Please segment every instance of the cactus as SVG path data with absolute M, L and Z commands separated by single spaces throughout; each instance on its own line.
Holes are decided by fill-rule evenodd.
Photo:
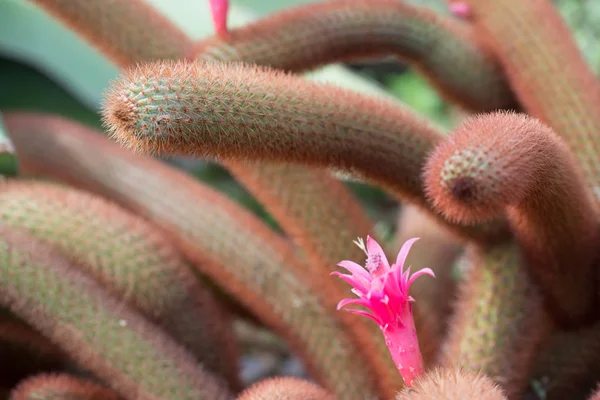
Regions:
M 315 400 L 332 400 L 335 398 L 323 389 L 307 381 L 290 377 L 277 377 L 263 380 L 246 389 L 238 398 L 238 400 L 281 400 L 283 395 L 288 400 L 304 400 L 308 399 Z
M 12 392 L 9 400 L 56 400 L 60 399 L 77 400 L 123 400 L 115 392 L 92 381 L 64 374 L 39 374 L 23 380 Z
M 104 120 L 113 138 L 138 152 L 203 156 L 210 154 L 224 159 L 247 158 L 339 168 L 392 190 L 404 200 L 425 206 L 420 171 L 428 154 L 443 137 L 434 127 L 411 112 L 383 100 L 366 98 L 355 93 L 320 84 L 311 84 L 300 79 L 271 69 L 232 64 L 165 62 L 151 64 L 134 69 L 115 82 L 108 92 L 104 112 Z M 475 239 L 488 232 L 455 226 L 461 233 Z M 363 109 L 370 118 L 354 113 L 355 109 Z M 219 126 L 218 134 L 210 127 Z M 285 120 L 291 123 L 282 129 Z M 494 233 L 497 229 L 487 228 Z
M 136 156 L 83 126 L 56 117 L 21 115 L 6 116 L 5 121 L 11 128 L 15 145 L 22 150 L 21 169 L 25 174 L 35 176 L 45 175 L 117 200 L 123 206 L 143 216 L 168 232 L 185 256 L 193 261 L 196 267 L 245 305 L 264 322 L 274 328 L 290 342 L 314 374 L 323 384 L 350 399 L 375 396 L 375 389 L 356 360 L 360 360 L 355 339 L 342 329 L 341 325 L 334 316 L 337 299 L 332 298 L 330 280 L 312 279 L 306 264 L 297 258 L 290 244 L 249 213 L 221 194 L 178 171 L 152 159 Z M 40 140 L 30 141 L 31 135 L 35 135 Z M 333 370 L 330 365 L 345 366 Z
M 596 303 L 595 271 L 596 245 L 600 239 L 597 221 L 589 217 L 595 213 L 593 197 L 569 149 L 550 128 L 522 114 L 490 113 L 466 122 L 456 129 L 448 140 L 438 146 L 429 159 L 424 172 L 426 189 L 434 207 L 451 220 L 463 223 L 479 222 L 506 212 L 511 227 L 529 261 L 529 267 L 546 294 L 546 300 L 559 321 L 566 326 L 576 324 L 590 317 Z
M 510 398 L 517 397 L 525 391 L 539 348 L 554 328 L 547 311 L 544 309 L 542 297 L 538 289 L 528 278 L 524 260 L 520 250 L 513 242 L 484 248 L 470 247 L 464 255 L 465 276 L 459 287 L 454 314 L 451 318 L 449 332 L 440 354 L 439 364 L 450 369 L 456 366 L 469 370 L 483 372 L 488 377 L 501 384 L 504 391 Z
M 12 389 L 14 399 L 36 396 L 35 390 L 66 390 L 76 398 L 165 399 L 295 399 L 442 399 L 483 398 L 491 400 L 593 398 L 598 382 L 598 265 L 600 86 L 555 7 L 548 0 L 448 1 L 447 15 L 393 0 L 327 0 L 280 11 L 241 28 L 227 27 L 228 1 L 211 0 L 215 35 L 195 42 L 145 1 L 87 0 L 58 1 L 32 0 L 95 47 L 120 68 L 120 76 L 107 86 L 102 110 L 103 128 L 101 132 L 60 116 L 23 111 L 2 111 L 19 164 L 19 176 L 0 185 L 0 304 L 21 320 L 22 338 L 13 337 L 0 319 L 0 351 L 17 351 L 24 367 L 0 387 L 0 394 Z M 300 74 L 327 64 L 394 55 L 421 73 L 465 119 L 446 132 L 405 105 L 308 80 Z M 240 380 L 229 306 L 233 301 L 245 310 L 234 318 L 252 318 L 283 339 L 303 362 L 311 379 L 273 377 L 251 384 Z M 154 157 L 182 155 L 219 162 L 264 205 L 282 228 L 278 233 L 223 194 Z M 359 201 L 332 170 L 389 192 L 404 209 L 393 243 L 385 243 Z M 370 319 L 335 310 L 338 305 L 362 304 L 371 310 L 349 310 Z M 368 237 L 364 255 L 351 242 L 357 237 Z M 435 274 L 437 279 L 413 279 L 421 273 Z M 400 249 L 396 264 L 388 264 L 389 256 Z M 409 265 L 420 271 L 411 277 L 403 268 Z M 335 267 L 338 263 L 352 273 L 345 276 Z M 32 362 L 37 351 L 43 356 L 41 365 Z M 406 259 L 415 236 L 422 237 Z M 62 375 L 36 375 L 49 369 Z
M 472 372 L 460 369 L 456 369 L 436 368 L 418 379 L 414 388 L 406 388 L 395 397 L 395 400 L 425 400 L 442 399 L 446 400 L 471 399 L 502 400 L 508 400 L 500 387 L 489 378 L 482 374 Z
M 228 399 L 232 398 L 222 381 L 208 372 L 187 352 L 164 332 L 107 292 L 102 287 L 54 249 L 24 232 L 2 224 L 0 228 L 1 245 L 0 268 L 2 275 L 0 295 L 0 303 L 56 343 L 81 365 L 95 373 L 123 397 L 142 399 L 156 399 L 174 397 L 184 399 Z M 162 379 L 155 379 L 153 374 L 159 374 Z
M 139 309 L 143 314 L 170 334 L 210 369 L 226 378 L 233 388 L 239 389 L 240 384 L 238 374 L 238 353 L 227 315 L 208 290 L 194 275 L 191 268 L 166 237 L 144 221 L 131 215 L 113 204 L 84 192 L 54 184 L 37 182 L 0 182 L 0 221 L 9 226 L 26 230 L 33 236 L 54 246 L 124 301 Z M 223 353 L 214 353 L 214 348 L 221 348 Z

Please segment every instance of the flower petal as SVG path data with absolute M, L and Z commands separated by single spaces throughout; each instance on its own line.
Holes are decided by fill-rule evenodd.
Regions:
M 390 268 L 390 266 L 384 251 L 380 245 L 374 239 L 367 235 L 367 246 L 368 256 L 367 265 L 367 269 L 372 272 L 377 271 L 383 266 L 383 271 L 387 272 Z
M 401 279 L 400 278 L 402 291 L 405 295 L 408 293 L 409 287 L 409 283 L 408 285 L 410 275 L 411 267 L 410 265 L 402 274 Z
M 380 325 L 380 321 L 372 314 L 368 312 L 363 310 L 353 309 L 345 309 L 344 311 L 359 315 L 364 316 L 369 318 L 375 322 L 379 325 Z
M 395 265 L 397 269 L 403 270 L 403 267 L 409 252 L 413 244 L 421 238 L 416 237 L 416 238 L 409 239 L 409 240 L 405 242 L 398 253 Z
M 360 298 L 356 298 L 358 299 L 344 299 L 339 302 L 337 306 L 337 310 L 339 310 L 347 306 L 348 305 L 354 304 L 362 306 L 370 310 L 371 308 L 371 302 L 368 300 Z
M 372 279 L 371 275 L 365 268 L 358 264 L 352 261 L 348 260 L 340 261 L 337 265 L 349 271 L 350 273 L 361 276 L 369 281 Z
M 335 271 L 329 274 L 334 275 L 350 284 L 351 285 L 360 292 L 365 294 L 369 291 L 369 287 L 368 282 L 366 282 L 358 276 L 343 274 L 337 271 Z
M 403 295 L 402 294 L 396 274 L 393 271 L 387 274 L 386 273 L 384 284 L 385 288 L 385 292 L 392 298 L 396 298 Z
M 408 281 L 408 289 L 412 283 L 419 277 L 423 275 L 429 275 L 435 278 L 435 275 L 433 271 L 429 268 L 423 268 L 412 275 Z

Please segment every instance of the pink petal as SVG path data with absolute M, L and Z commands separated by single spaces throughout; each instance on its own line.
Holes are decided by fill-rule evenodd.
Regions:
M 409 240 L 405 242 L 398 253 L 395 265 L 397 269 L 403 270 L 404 264 L 408 255 L 409 252 L 413 244 L 421 238 L 416 237 L 416 238 L 409 239 Z
M 361 292 L 366 294 L 369 290 L 368 284 L 365 284 L 364 280 L 361 281 L 360 277 L 343 274 L 337 271 L 333 271 L 335 272 L 330 273 L 330 275 L 336 276 L 345 281 Z
M 358 299 L 344 299 L 339 302 L 337 306 L 337 310 L 339 310 L 347 306 L 348 305 L 354 304 L 362 306 L 366 308 L 371 309 L 372 305 L 370 301 L 365 299 L 360 298 Z
M 433 271 L 429 268 L 424 268 L 414 273 L 408 282 L 408 287 L 419 277 L 423 275 L 428 275 L 433 277 L 434 279 L 435 277 L 435 275 Z
M 339 266 L 346 269 L 347 270 L 353 274 L 360 276 L 369 281 L 373 278 L 371 276 L 369 273 L 365 268 L 354 262 L 348 260 L 344 260 L 337 264 Z
M 229 0 L 210 0 L 210 4 L 213 22 L 217 36 L 224 37 L 228 36 L 227 21 L 228 10 L 229 4 Z
M 408 293 L 409 285 L 408 285 L 411 267 L 410 265 L 404 273 L 403 271 L 401 279 L 402 292 L 405 294 L 407 294 Z
M 384 251 L 380 245 L 372 238 L 369 236 L 367 236 L 367 244 L 368 258 L 367 263 L 370 264 L 370 269 L 368 264 L 367 268 L 372 272 L 379 269 L 382 264 L 386 273 L 390 268 L 390 266 Z
M 396 298 L 405 297 L 406 291 L 404 288 L 404 284 L 402 280 L 402 275 L 400 269 L 394 269 L 390 274 L 390 283 L 387 284 L 387 288 L 393 292 Z
M 344 311 L 359 315 L 364 316 L 369 318 L 378 324 L 380 324 L 380 322 L 375 316 L 368 312 L 363 310 L 353 309 L 345 309 Z
M 371 281 L 370 289 L 369 289 L 368 293 L 368 297 L 370 298 L 375 296 L 375 297 L 379 298 L 383 297 L 385 289 L 385 286 L 387 274 L 385 275 L 376 277 L 376 278 Z
M 388 293 L 389 296 L 393 298 L 397 298 L 403 295 L 397 278 L 395 272 L 391 272 L 386 275 L 384 284 L 386 293 Z

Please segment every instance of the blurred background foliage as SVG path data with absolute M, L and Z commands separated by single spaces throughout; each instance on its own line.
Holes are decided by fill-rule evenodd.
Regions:
M 101 128 L 98 110 L 101 105 L 103 91 L 118 74 L 117 68 L 92 47 L 27 0 L 0 0 L 0 110 L 31 110 L 59 114 L 95 127 Z M 350 65 L 333 65 L 308 74 L 310 79 L 331 82 L 350 89 L 378 96 L 388 96 L 415 109 L 449 131 L 461 113 L 442 100 L 423 78 L 396 59 L 387 58 L 383 60 L 372 60 Z M 573 31 L 579 46 L 596 72 L 600 74 L 600 0 L 554 0 Z M 227 171 L 215 164 L 197 160 L 175 157 L 164 161 L 183 169 L 227 194 L 268 221 L 275 228 L 275 223 L 259 204 L 231 178 Z M 212 35 L 213 29 L 209 12 L 208 0 L 146 0 L 175 22 L 190 36 L 197 39 Z M 380 234 L 392 233 L 396 203 L 381 191 L 356 182 L 347 182 L 379 224 Z M 229 20 L 230 26 L 239 26 L 278 10 L 311 2 L 316 0 L 233 0 Z M 18 173 L 15 157 L 10 151 L 0 151 L 0 175 L 13 176 Z M 432 8 L 441 13 L 448 13 L 444 0 L 404 0 L 415 5 Z M 11 149 L 3 129 L 0 113 L 0 149 Z

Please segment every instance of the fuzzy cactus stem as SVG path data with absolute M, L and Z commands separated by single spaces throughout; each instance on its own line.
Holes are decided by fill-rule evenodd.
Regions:
M 368 311 L 356 309 L 345 309 L 349 312 L 368 317 L 377 323 L 383 334 L 395 364 L 404 380 L 405 384 L 410 387 L 415 379 L 423 372 L 423 360 L 420 350 L 412 312 L 412 304 L 414 300 L 408 293 L 411 285 L 419 276 L 424 275 L 436 276 L 430 268 L 422 269 L 410 276 L 410 266 L 405 272 L 404 263 L 411 247 L 420 238 L 413 238 L 404 243 L 398 255 L 395 264 L 390 265 L 382 248 L 375 240 L 368 235 L 366 245 L 361 238 L 355 243 L 367 254 L 366 269 L 348 259 L 337 264 L 349 271 L 351 275 L 345 274 L 335 271 L 330 274 L 339 277 L 353 286 L 352 292 L 357 295 L 359 299 L 345 299 L 339 302 L 338 310 L 353 304 L 365 307 Z

